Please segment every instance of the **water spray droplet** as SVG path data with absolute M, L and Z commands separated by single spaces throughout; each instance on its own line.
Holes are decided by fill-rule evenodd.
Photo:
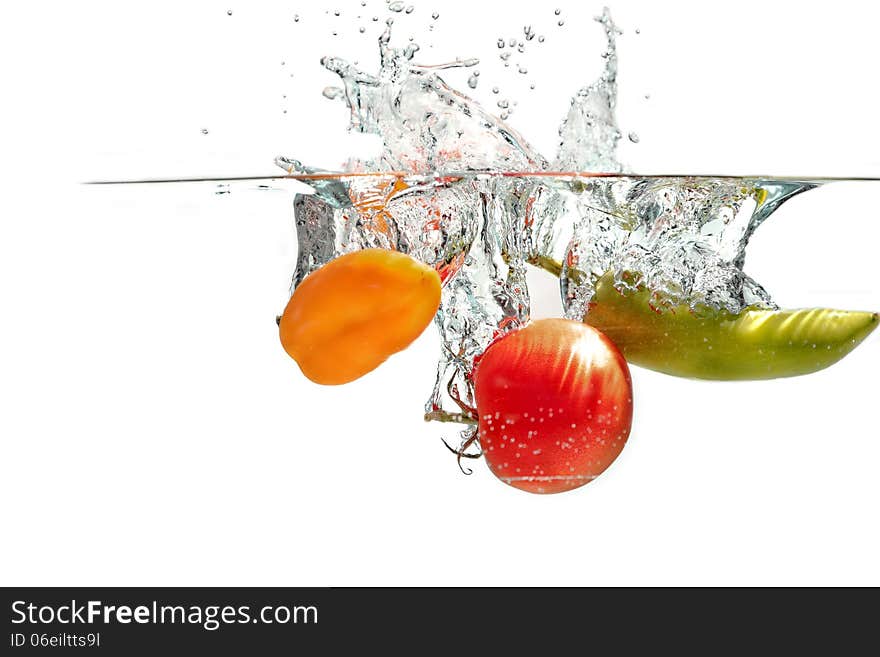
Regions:
M 564 26 L 564 20 L 560 20 L 559 22 L 558 20 L 558 26 Z
M 403 11 L 405 7 L 404 2 L 400 1 L 396 1 L 391 3 L 390 2 L 388 9 L 393 12 L 398 13 Z
M 538 37 L 538 41 L 539 43 L 543 43 L 545 41 L 545 37 L 542 35 Z
M 497 46 L 499 49 L 503 49 L 505 47 L 505 43 L 504 39 L 500 39 L 500 37 L 497 42 Z
M 472 89 L 476 88 L 478 84 L 478 77 L 475 72 L 468 78 L 467 82 L 468 86 Z
M 294 22 L 299 22 L 300 18 L 298 14 L 296 16 L 295 14 L 293 18 Z
M 206 135 L 209 134 L 209 130 L 206 128 L 202 128 L 200 131 L 202 135 Z
M 232 16 L 233 15 L 233 11 L 231 10 L 227 10 L 227 12 L 226 12 L 228 16 Z
M 433 12 L 431 16 L 433 20 L 437 20 L 439 17 L 439 13 L 437 12 Z
M 407 7 L 405 11 L 406 14 L 411 14 L 414 10 L 414 6 L 411 5 Z
M 498 94 L 500 90 L 497 86 L 492 88 L 492 93 L 494 94 Z
M 362 26 L 359 28 L 359 32 L 361 33 L 365 33 L 366 29 L 366 28 Z
M 561 10 L 558 8 L 554 10 L 554 14 L 558 16 L 559 15 L 561 14 Z
M 634 34 L 638 34 L 637 35 L 641 33 L 639 28 L 635 28 L 634 32 L 636 33 Z
M 519 64 L 518 71 L 521 74 L 527 74 L 528 72 L 527 68 L 524 66 Z
M 633 132 L 628 133 L 628 138 L 633 144 L 639 143 L 640 139 L 637 133 Z

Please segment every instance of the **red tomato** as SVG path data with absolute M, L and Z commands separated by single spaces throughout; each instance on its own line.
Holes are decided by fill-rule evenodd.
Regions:
M 489 347 L 480 359 L 475 372 L 475 391 L 479 421 L 478 434 L 483 453 L 493 474 L 510 485 L 532 493 L 555 493 L 573 489 L 588 483 L 604 471 L 621 452 L 630 432 L 632 416 L 632 387 L 628 367 L 621 353 L 603 333 L 585 324 L 563 319 L 543 319 L 507 334 Z

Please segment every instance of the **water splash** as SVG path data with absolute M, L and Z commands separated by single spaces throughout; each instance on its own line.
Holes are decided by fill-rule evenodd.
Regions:
M 552 167 L 558 171 L 593 171 L 616 172 L 624 170 L 617 159 L 616 152 L 621 133 L 617 125 L 615 111 L 617 100 L 617 83 L 618 65 L 616 37 L 623 32 L 614 24 L 607 6 L 596 20 L 603 26 L 607 42 L 604 69 L 599 79 L 579 90 L 572 100 L 569 111 L 559 129 L 560 141 L 557 154 Z
M 350 163 L 349 169 L 382 171 L 403 170 L 419 173 L 448 170 L 540 170 L 547 167 L 547 162 L 522 136 L 473 100 L 449 86 L 439 74 L 443 70 L 475 67 L 479 59 L 465 59 L 437 65 L 421 65 L 413 61 L 420 47 L 414 42 L 400 49 L 390 46 L 392 26 L 388 26 L 379 39 L 380 71 L 374 75 L 363 72 L 343 59 L 325 56 L 321 64 L 341 77 L 344 93 L 340 95 L 350 110 L 349 130 L 380 135 L 383 145 L 382 153 L 374 159 Z
M 636 280 L 653 290 L 657 311 L 682 303 L 737 312 L 747 307 L 775 307 L 767 291 L 743 272 L 746 245 L 753 232 L 782 202 L 816 184 L 722 178 L 639 177 L 626 174 L 616 155 L 621 133 L 616 120 L 619 30 L 606 7 L 598 18 L 606 39 L 602 75 L 576 92 L 561 125 L 558 151 L 552 164 L 504 121 L 515 104 L 492 87 L 498 116 L 446 83 L 441 72 L 477 66 L 476 58 L 428 66 L 414 61 L 420 47 L 414 41 L 402 48 L 391 47 L 391 18 L 379 40 L 380 69 L 373 75 L 340 58 L 324 57 L 322 64 L 341 78 L 341 87 L 328 87 L 323 95 L 345 102 L 350 112 L 349 130 L 378 135 L 383 147 L 372 159 L 348 161 L 345 175 L 331 174 L 284 157 L 275 161 L 284 171 L 312 176 L 313 195 L 297 195 L 294 205 L 300 247 L 293 287 L 334 256 L 374 246 L 402 251 L 437 269 L 443 283 L 442 301 L 435 320 L 443 345 L 433 392 L 425 408 L 427 418 L 473 416 L 473 361 L 500 335 L 529 321 L 529 296 L 525 275 L 527 264 L 538 265 L 558 275 L 566 316 L 580 320 L 588 310 L 597 279 L 611 270 L 621 290 Z M 533 28 L 525 26 L 522 40 L 498 38 L 503 57 L 536 37 Z M 466 84 L 475 89 L 480 73 L 473 71 Z M 393 14 L 405 10 L 403 2 L 387 6 Z

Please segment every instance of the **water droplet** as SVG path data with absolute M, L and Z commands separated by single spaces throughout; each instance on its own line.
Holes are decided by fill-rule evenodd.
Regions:
M 405 13 L 407 14 L 411 14 L 414 10 L 414 6 L 410 5 L 411 6 L 406 7 Z
M 366 4 L 366 0 L 362 0 L 361 2 L 361 6 L 364 7 L 365 7 L 367 3 Z
M 231 10 L 227 10 L 227 12 L 226 12 L 228 16 L 229 16 L 233 15 L 233 11 L 230 9 Z
M 492 88 L 492 93 L 494 94 L 498 94 L 500 91 L 500 89 L 496 86 Z
M 283 66 L 287 65 L 286 64 L 286 62 L 285 61 L 281 61 L 280 65 Z
M 467 82 L 468 86 L 472 89 L 476 89 L 478 82 L 478 77 L 475 72 L 468 78 Z
M 530 85 L 530 89 L 534 90 L 536 86 L 535 83 L 531 83 Z
M 432 15 L 431 14 L 433 20 L 437 20 L 439 17 L 439 13 L 437 12 L 433 12 Z
M 388 9 L 393 12 L 398 13 L 403 11 L 405 7 L 404 2 L 400 1 L 396 1 L 391 3 L 390 2 Z
M 564 20 L 559 20 L 558 22 L 558 26 L 560 26 L 560 27 L 564 25 Z
M 633 144 L 639 143 L 640 139 L 637 133 L 633 132 L 628 133 L 628 138 Z
M 497 102 L 497 105 L 499 108 L 506 109 L 509 107 L 509 103 L 506 99 L 502 99 Z
M 334 16 L 338 17 L 340 16 L 340 12 L 339 10 L 335 10 L 334 12 Z
M 516 46 L 517 42 L 515 38 L 511 38 L 508 42 L 509 47 L 511 47 L 511 48 Z
M 295 14 L 293 18 L 294 22 L 299 22 L 300 18 L 298 14 Z
M 561 14 L 561 10 L 558 8 L 554 10 L 554 14 L 558 16 L 559 15 Z
M 480 72 L 479 70 L 475 70 L 473 73 L 473 75 L 478 77 L 480 76 Z M 474 62 L 477 63 L 479 62 Z
M 649 95 L 651 94 L 645 94 L 644 97 L 645 100 L 649 100 L 651 96 Z
M 539 43 L 543 43 L 545 41 L 545 37 L 542 35 L 538 37 L 538 41 Z
M 505 43 L 504 39 L 499 38 L 497 42 L 497 46 L 499 49 L 503 49 L 505 47 Z
M 528 72 L 527 68 L 524 66 L 519 64 L 518 71 L 521 74 L 527 74 Z
M 209 134 L 209 130 L 206 128 L 202 128 L 200 132 L 201 132 L 202 135 L 206 135 Z
M 332 36 L 338 36 L 338 32 L 337 31 L 333 31 L 332 34 Z
M 634 32 L 638 35 L 639 33 L 640 35 L 640 30 L 639 28 L 635 28 Z
M 506 61 L 510 58 L 511 54 L 510 52 L 502 52 L 499 57 L 502 61 Z
M 327 87 L 322 91 L 322 95 L 326 98 L 331 99 L 335 99 L 341 97 L 345 92 L 340 88 L 330 86 L 332 87 Z
M 375 22 L 377 22 L 379 20 L 378 16 L 374 16 L 373 18 L 372 16 L 372 21 Z
M 361 33 L 365 33 L 366 29 L 366 28 L 362 26 L 359 28 L 359 32 Z

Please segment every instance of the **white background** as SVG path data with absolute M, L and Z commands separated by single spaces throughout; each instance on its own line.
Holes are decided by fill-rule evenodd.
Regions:
M 283 307 L 296 250 L 290 206 L 294 187 L 262 192 L 240 187 L 218 196 L 213 185 L 86 187 L 76 183 L 93 178 L 274 173 L 271 158 L 282 153 L 332 168 L 357 146 L 345 136 L 345 110 L 319 94 L 334 78 L 317 64 L 320 54 L 340 54 L 375 67 L 376 16 L 388 16 L 383 2 L 370 0 L 358 22 L 359 2 L 327 3 L 343 16 L 327 16 L 312 2 L 17 3 L 4 9 L 0 38 L 3 59 L 0 374 L 0 583 L 8 585 L 717 584 L 880 584 L 878 521 L 880 445 L 876 408 L 880 339 L 876 335 L 832 369 L 799 379 L 733 384 L 684 381 L 633 368 L 636 420 L 627 449 L 607 473 L 584 489 L 557 496 L 532 496 L 500 484 L 479 462 L 472 477 L 462 476 L 438 438 L 452 430 L 420 420 L 439 346 L 433 330 L 377 371 L 346 387 L 321 388 L 306 381 L 278 344 L 274 316 Z M 611 6 L 625 34 L 620 41 L 620 127 L 640 134 L 640 144 L 624 143 L 621 157 L 639 171 L 877 175 L 880 171 L 877 80 L 879 7 L 870 2 L 740 3 L 618 2 Z M 420 2 L 411 16 L 398 16 L 397 43 L 415 33 L 425 62 L 475 55 L 484 58 L 478 96 L 490 103 L 493 83 L 520 102 L 512 124 L 549 155 L 570 95 L 601 69 L 602 31 L 589 19 L 602 5 L 558 2 L 567 25 L 558 28 L 551 4 L 445 1 L 433 33 L 425 30 L 435 6 Z M 878 185 L 848 184 L 813 191 L 788 203 L 753 239 L 746 268 L 784 305 L 880 309 Z M 526 23 L 547 39 L 527 56 L 528 77 L 501 68 L 495 40 L 519 34 Z M 553 280 L 535 275 L 536 315 L 559 314 Z M 448 80 L 463 89 L 467 73 L 449 73 Z

